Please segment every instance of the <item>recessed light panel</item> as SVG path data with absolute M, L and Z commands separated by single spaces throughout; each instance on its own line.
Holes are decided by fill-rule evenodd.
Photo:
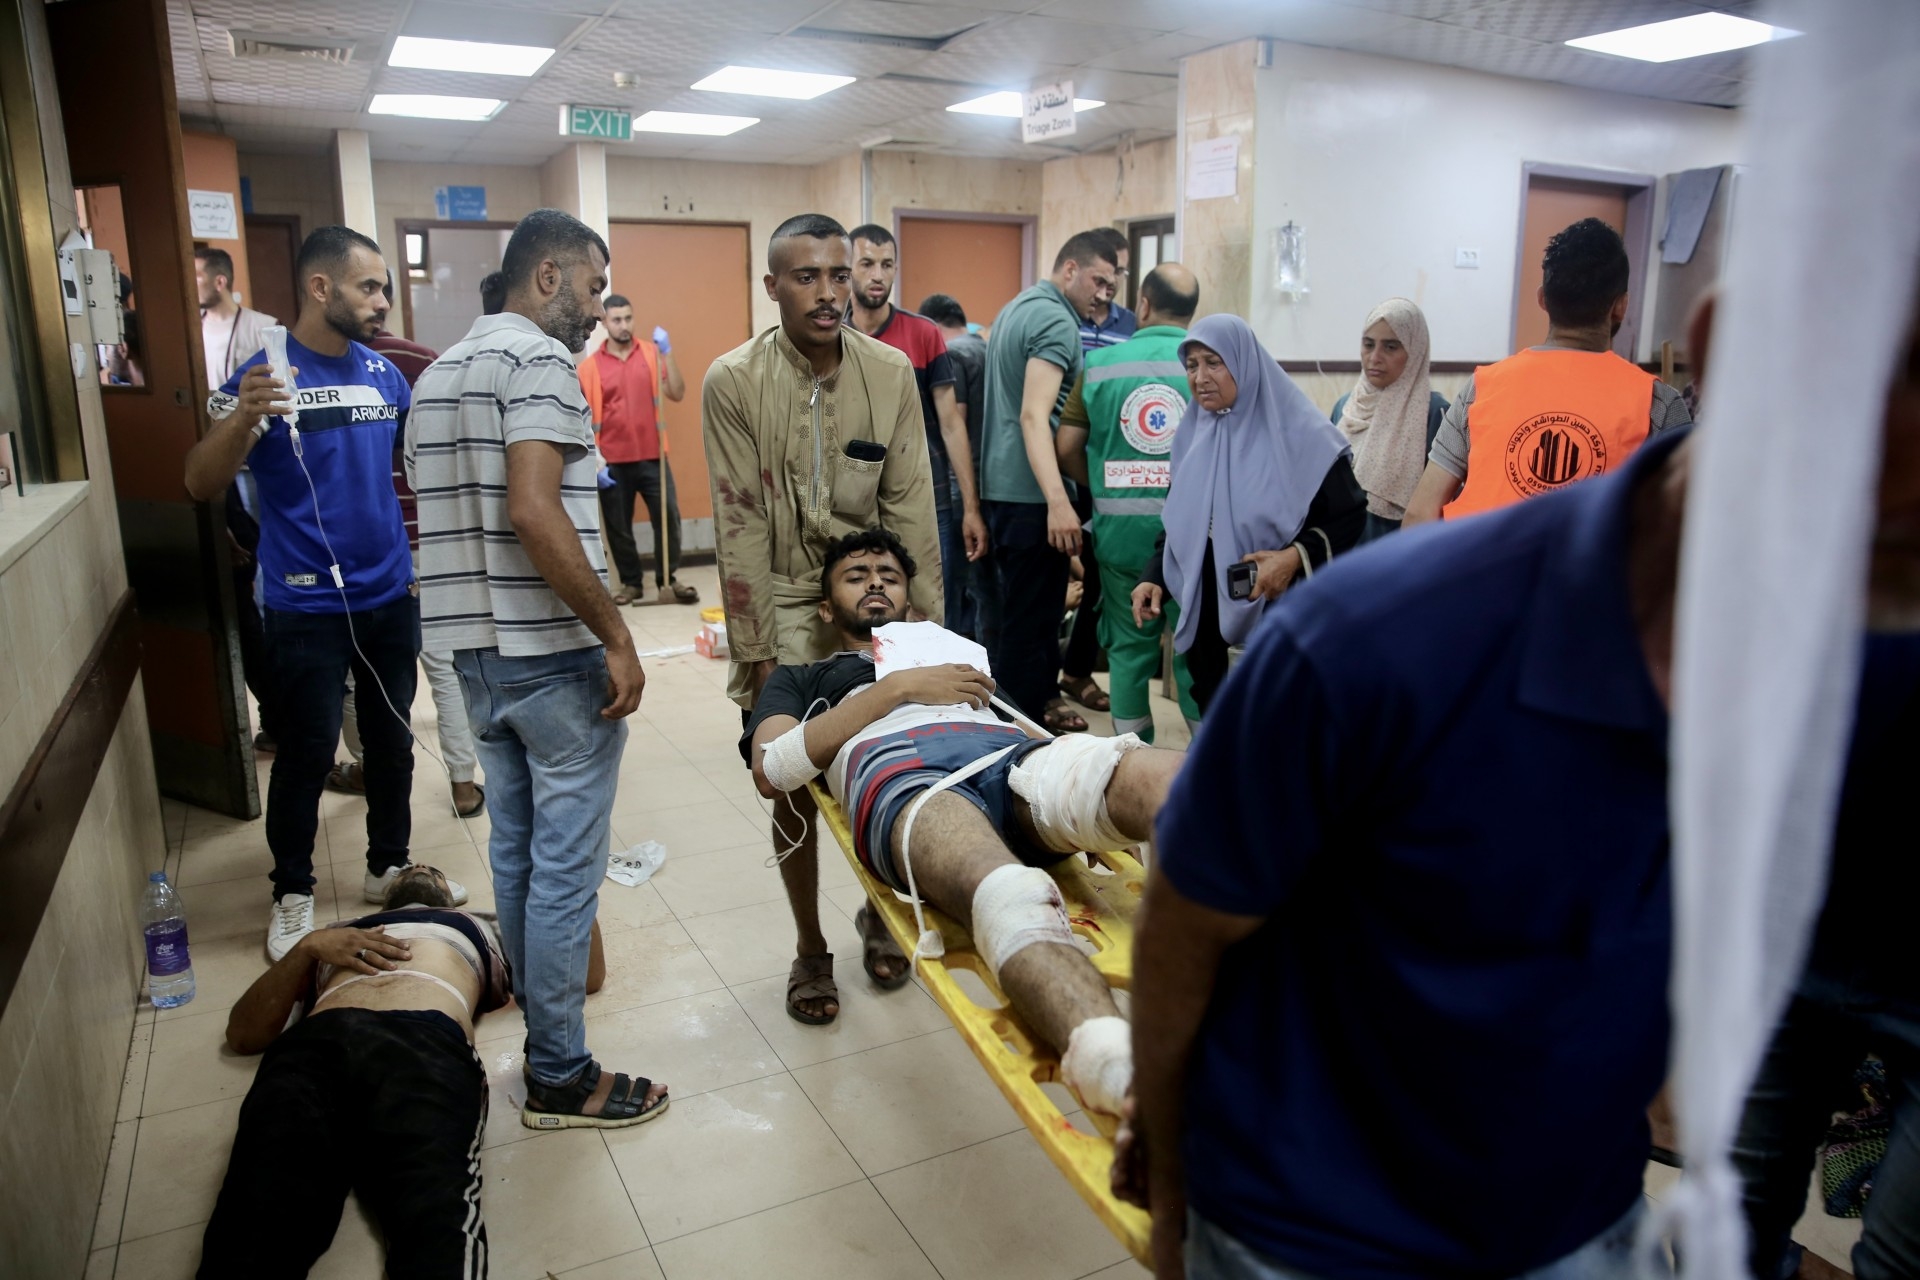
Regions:
M 1664 63 L 1749 47 L 1800 33 L 1724 13 L 1710 12 L 1568 40 L 1568 46 L 1654 63 Z
M 493 117 L 504 105 L 502 99 L 414 94 L 375 94 L 368 109 L 371 114 L 377 114 L 460 121 L 484 121 Z
M 515 76 L 532 76 L 554 54 L 554 48 L 410 36 L 396 37 L 388 62 L 388 66 Z
M 729 65 L 691 86 L 695 90 L 803 100 L 811 99 L 853 82 L 855 77 Z
M 1024 114 L 1024 95 L 1018 91 L 1008 90 L 992 93 L 947 107 L 948 112 L 987 115 L 1018 119 Z M 1105 101 L 1076 98 L 1073 103 L 1076 113 L 1089 111 L 1105 105 Z
M 633 131 L 712 136 L 727 136 L 758 123 L 760 118 L 739 116 L 653 110 L 635 118 L 632 123 Z

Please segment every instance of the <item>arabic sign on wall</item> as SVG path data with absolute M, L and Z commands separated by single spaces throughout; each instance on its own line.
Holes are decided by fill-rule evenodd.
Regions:
M 1071 135 L 1076 131 L 1073 82 L 1069 80 L 1032 88 L 1026 93 L 1022 123 L 1023 142 L 1033 143 Z
M 238 221 L 233 193 L 223 191 L 210 191 L 189 189 L 187 193 L 190 219 L 190 235 L 197 239 L 235 239 L 239 238 Z

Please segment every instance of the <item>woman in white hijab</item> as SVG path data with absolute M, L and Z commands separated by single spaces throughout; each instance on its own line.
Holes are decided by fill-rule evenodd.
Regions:
M 1430 389 L 1429 330 L 1422 310 L 1409 299 L 1395 297 L 1378 304 L 1367 316 L 1362 335 L 1362 371 L 1353 390 L 1335 403 L 1331 416 L 1352 446 L 1355 472 L 1369 499 L 1364 540 L 1370 541 L 1398 529 L 1408 501 L 1424 469 L 1434 437 L 1448 407 L 1448 400 Z

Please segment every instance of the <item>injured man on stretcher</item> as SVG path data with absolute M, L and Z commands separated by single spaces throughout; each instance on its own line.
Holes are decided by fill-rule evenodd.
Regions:
M 1185 754 L 1147 747 L 1135 735 L 1047 737 L 1005 721 L 990 705 L 995 683 L 982 670 L 962 663 L 877 670 L 873 633 L 907 618 L 908 585 L 917 567 L 892 532 L 869 530 L 849 534 L 828 548 L 822 568 L 821 618 L 837 635 L 840 651 L 820 662 L 778 667 L 759 696 L 740 745 L 763 796 L 798 789 L 825 771 L 830 792 L 845 810 L 859 860 L 880 881 L 902 893 L 913 891 L 963 926 L 1017 1012 L 1061 1055 L 1063 1079 L 1089 1109 L 1116 1116 L 1132 1080 L 1130 1034 L 1107 986 L 1072 933 L 1058 887 L 1042 867 L 1079 852 L 1121 850 L 1145 841 Z

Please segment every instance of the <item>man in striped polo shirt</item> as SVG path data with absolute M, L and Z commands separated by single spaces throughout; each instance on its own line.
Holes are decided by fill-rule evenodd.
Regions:
M 606 586 L 600 537 L 591 418 L 572 362 L 600 318 L 609 254 L 601 237 L 570 214 L 545 208 L 520 221 L 504 251 L 505 309 L 483 317 L 419 379 L 407 431 L 407 466 L 419 503 L 423 645 L 454 654 L 492 796 L 490 853 L 500 928 L 527 1026 L 526 1100 L 521 1120 L 528 1128 L 619 1127 L 652 1119 L 667 1106 L 665 1085 L 602 1070 L 586 1048 L 583 1010 L 598 887 L 606 871 L 610 816 L 629 715 L 638 707 L 644 680 L 632 638 Z

